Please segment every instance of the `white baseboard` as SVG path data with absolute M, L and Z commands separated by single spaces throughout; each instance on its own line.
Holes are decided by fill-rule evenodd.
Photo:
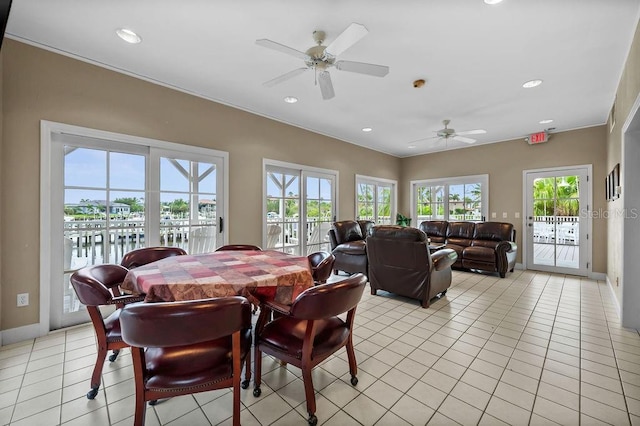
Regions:
M 521 263 L 516 263 L 514 267 L 514 269 L 520 270 L 524 270 L 525 269 L 523 264 Z
M 609 282 L 607 275 L 604 273 L 596 272 L 592 272 L 587 276 L 591 279 L 602 281 L 606 281 L 608 284 Z
M 41 328 L 40 324 L 36 323 L 31 325 L 23 326 L 11 329 L 3 330 L 0 334 L 0 346 L 8 345 L 22 341 L 36 338 L 41 336 Z

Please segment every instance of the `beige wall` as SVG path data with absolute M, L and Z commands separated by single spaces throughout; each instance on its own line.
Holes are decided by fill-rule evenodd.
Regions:
M 607 170 L 611 170 L 617 163 L 622 163 L 622 128 L 636 100 L 640 94 L 640 24 L 636 29 L 634 38 L 620 81 L 616 94 L 615 109 L 615 124 L 611 130 L 611 132 L 607 131 Z M 623 187 L 621 198 L 606 204 L 610 218 L 608 225 L 609 240 L 607 245 L 608 261 L 607 275 L 612 284 L 617 298 L 620 304 L 622 300 L 622 286 L 617 284 L 617 278 L 622 277 L 622 266 L 623 254 L 621 242 L 622 238 L 623 215 L 618 214 L 623 208 L 625 192 Z M 632 259 L 637 259 L 637 253 L 626 253 Z M 630 285 L 637 277 L 626 277 Z M 632 161 L 627 165 L 638 167 Z M 606 124 L 611 125 L 611 120 Z
M 262 244 L 262 159 L 266 158 L 337 170 L 339 174 L 339 218 L 353 218 L 355 209 L 355 173 L 396 180 L 400 173 L 400 159 L 336 140 L 136 79 L 10 40 L 5 39 L 2 48 L 4 58 L 3 81 L 4 128 L 0 164 L 0 190 L 3 195 L 0 211 L 1 285 L 1 325 L 4 330 L 38 322 L 39 276 L 39 226 L 40 120 L 47 120 L 114 132 L 216 149 L 229 152 L 230 170 L 229 239 L 231 243 Z M 21 308 L 15 306 L 16 295 L 21 292 L 30 292 L 30 306 Z
M 601 183 L 604 179 L 606 167 L 606 138 L 604 125 L 575 131 L 552 134 L 549 142 L 537 145 L 530 145 L 522 139 L 402 159 L 402 166 L 399 211 L 410 215 L 410 180 L 485 174 L 489 174 L 489 212 L 497 212 L 497 218 L 488 220 L 512 222 L 517 230 L 517 241 L 520 247 L 522 243 L 523 177 L 523 170 L 589 164 L 593 165 L 593 198 L 595 210 L 606 207 Z M 607 231 L 605 219 L 593 219 L 593 237 L 595 241 L 604 241 Z M 594 250 L 593 272 L 606 272 L 606 255 L 602 251 Z M 522 262 L 522 250 L 518 250 L 518 262 Z M 502 212 L 508 213 L 507 219 L 502 219 Z M 520 219 L 515 218 L 515 212 L 520 212 Z

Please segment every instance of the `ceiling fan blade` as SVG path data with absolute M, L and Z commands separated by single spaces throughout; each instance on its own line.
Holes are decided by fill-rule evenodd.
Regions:
M 350 61 L 338 61 L 333 65 L 339 70 L 364 74 L 370 75 L 372 76 L 383 77 L 387 75 L 390 67 L 386 66 L 366 63 Z
M 292 48 L 270 40 L 266 39 L 260 39 L 256 40 L 256 44 L 260 45 L 260 46 L 268 48 L 284 53 L 297 57 L 304 60 L 308 60 L 311 58 L 305 53 Z
M 325 71 L 319 74 L 318 78 L 319 84 L 323 99 L 326 100 L 333 98 L 335 95 L 329 72 Z
M 368 30 L 362 24 L 352 23 L 331 43 L 326 47 L 325 52 L 335 57 L 342 53 L 358 41 L 368 34 Z
M 291 71 L 273 79 L 263 83 L 264 86 L 268 87 L 272 87 L 276 85 L 294 77 L 302 73 L 307 70 L 309 69 L 307 68 L 299 68 Z
M 456 135 L 469 135 L 482 134 L 486 134 L 487 132 L 486 130 L 482 129 L 476 129 L 474 130 L 464 131 L 460 132 L 456 132 Z
M 452 139 L 469 144 L 477 142 L 475 141 L 477 140 L 470 138 L 464 137 L 456 135 L 457 136 L 453 136 Z

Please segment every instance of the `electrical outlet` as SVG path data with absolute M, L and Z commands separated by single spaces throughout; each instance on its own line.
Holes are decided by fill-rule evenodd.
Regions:
M 22 293 L 17 295 L 17 306 L 19 307 L 28 306 L 29 304 L 29 294 L 27 293 Z

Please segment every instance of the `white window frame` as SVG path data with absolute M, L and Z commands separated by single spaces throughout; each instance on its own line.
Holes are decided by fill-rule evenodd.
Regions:
M 482 184 L 481 207 L 481 214 L 484 220 L 488 219 L 489 205 L 489 174 L 482 174 L 480 175 L 475 175 L 439 178 L 432 179 L 414 180 L 410 182 L 411 193 L 410 200 L 412 223 L 415 227 L 419 225 L 416 204 L 416 190 L 417 186 L 444 186 L 444 208 L 445 216 L 443 220 L 449 220 L 449 186 L 454 185 L 478 183 Z
M 394 224 L 397 210 L 397 181 L 395 180 L 356 174 L 355 177 L 355 207 L 354 218 L 359 219 L 358 212 L 358 188 L 360 184 L 370 184 L 375 186 L 376 190 L 374 196 L 374 222 L 378 224 L 377 191 L 378 186 L 391 186 L 391 208 L 390 212 L 391 224 Z

